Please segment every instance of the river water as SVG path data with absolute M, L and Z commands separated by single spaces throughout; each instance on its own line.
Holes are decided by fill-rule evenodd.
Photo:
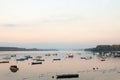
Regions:
M 0 63 L 0 80 L 57 80 L 56 77 L 56 75 L 65 74 L 79 74 L 79 78 L 58 79 L 61 80 L 120 80 L 120 58 L 115 58 L 111 56 L 109 57 L 104 56 L 105 60 L 106 61 L 100 61 L 104 58 L 100 56 L 99 53 L 95 53 L 83 51 L 4 51 L 2 52 L 1 50 L 0 55 L 0 61 L 5 60 L 7 60 L 3 58 L 8 58 L 12 56 L 10 55 L 16 55 L 16 57 L 12 57 L 12 58 L 8 60 L 11 62 L 7 63 Z M 37 56 L 42 56 L 42 59 L 46 60 L 42 62 L 42 64 L 35 65 L 31 65 L 31 62 L 33 62 L 33 59 L 29 59 L 24 61 L 16 61 L 16 59 L 21 58 L 28 55 L 29 55 L 33 57 L 34 58 Z M 20 69 L 16 72 L 11 72 L 9 68 L 10 68 L 11 65 L 18 65 L 16 66 Z M 62 59 L 60 60 L 54 61 L 53 59 Z M 74 56 L 72 57 L 67 57 L 72 54 Z M 54 75 L 54 79 L 53 77 Z

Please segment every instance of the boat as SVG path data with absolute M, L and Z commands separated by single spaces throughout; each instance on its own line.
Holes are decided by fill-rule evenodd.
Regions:
M 9 61 L 5 60 L 6 61 L 2 60 L 4 61 L 0 61 L 0 63 L 9 63 Z
M 79 57 L 82 59 L 89 60 L 93 58 L 90 56 L 86 57 Z
M 16 57 L 16 54 L 12 54 L 11 57 Z
M 101 61 L 105 61 L 105 59 L 101 59 Z
M 45 56 L 52 56 L 49 54 L 45 54 Z
M 23 57 L 27 58 L 25 59 L 29 59 L 33 58 L 29 55 Z
M 42 56 L 37 56 L 34 58 L 32 59 L 38 61 L 43 61 L 43 60 L 42 58 L 41 60 Z
M 79 57 L 82 59 L 86 59 L 86 57 Z
M 56 78 L 58 79 L 71 78 L 79 78 L 79 74 L 63 74 L 61 75 L 57 75 Z
M 37 62 L 31 62 L 31 66 L 32 65 L 42 64 L 42 62 L 35 61 Z
M 115 54 L 114 52 L 114 57 L 120 57 L 120 52 L 116 52 Z
M 43 59 L 36 59 L 36 61 L 46 61 Z
M 20 58 L 16 59 L 16 61 L 24 61 L 29 59 L 26 58 Z
M 72 54 L 68 54 L 68 58 L 73 58 L 75 56 Z
M 56 59 L 53 59 L 53 61 L 60 61 L 62 59 L 58 58 L 54 58 Z
M 53 56 L 57 56 L 59 54 L 55 53 L 54 52 Z
M 20 69 L 16 66 L 18 65 L 14 65 L 10 66 L 11 73 L 12 72 L 16 72 Z
M 41 56 L 36 56 L 36 58 L 40 58 L 39 59 L 43 57 Z

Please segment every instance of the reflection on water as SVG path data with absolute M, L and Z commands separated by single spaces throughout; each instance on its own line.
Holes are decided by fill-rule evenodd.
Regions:
M 79 78 L 65 79 L 66 80 L 119 80 L 120 78 L 120 58 L 115 58 L 110 54 L 104 54 L 94 53 L 82 51 L 17 51 L 9 52 L 11 51 L 7 51 L 5 52 L 0 52 L 0 60 L 1 62 L 7 60 L 5 61 L 9 61 L 9 63 L 0 63 L 0 80 L 39 80 L 56 80 L 56 75 L 65 74 L 79 74 Z M 16 65 L 19 69 L 16 73 L 14 73 L 10 71 L 10 66 L 12 65 Z M 39 64 L 40 61 L 43 64 Z M 35 65 L 32 65 L 32 63 L 35 63 Z

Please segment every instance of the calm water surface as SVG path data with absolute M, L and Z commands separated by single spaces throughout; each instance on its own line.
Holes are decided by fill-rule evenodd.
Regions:
M 11 62 L 9 63 L 1 63 L 0 66 L 0 80 L 56 80 L 56 75 L 63 74 L 79 74 L 79 78 L 65 79 L 61 79 L 64 80 L 120 80 L 120 58 L 108 57 L 106 57 L 105 61 L 101 61 L 102 58 L 100 57 L 98 53 L 92 54 L 94 53 L 82 51 L 3 51 L 5 52 L 0 52 L 0 61 L 5 60 L 2 58 L 10 57 L 10 56 L 15 54 L 16 56 L 17 57 L 12 57 L 9 61 Z M 31 65 L 31 62 L 33 62 L 33 59 L 29 59 L 24 61 L 16 61 L 16 59 L 21 58 L 28 55 L 29 55 L 33 57 L 34 58 L 37 56 L 42 56 L 42 59 L 46 60 L 41 64 L 35 65 Z M 19 69 L 16 73 L 11 72 L 9 68 L 12 65 L 17 65 Z M 68 54 L 69 55 L 72 54 L 75 56 L 72 58 L 68 58 Z M 53 59 L 59 59 L 57 58 L 62 59 L 59 61 L 53 61 Z M 88 59 L 81 59 L 81 57 L 84 57 Z M 50 56 L 46 56 L 46 54 L 50 54 Z M 95 68 L 95 70 L 92 69 Z M 51 77 L 54 76 L 54 78 Z

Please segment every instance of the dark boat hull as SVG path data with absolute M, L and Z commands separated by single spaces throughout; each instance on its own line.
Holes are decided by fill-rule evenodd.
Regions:
M 57 78 L 58 79 L 71 78 L 78 78 L 79 76 L 79 74 L 63 74 L 61 75 L 57 75 L 56 79 Z

